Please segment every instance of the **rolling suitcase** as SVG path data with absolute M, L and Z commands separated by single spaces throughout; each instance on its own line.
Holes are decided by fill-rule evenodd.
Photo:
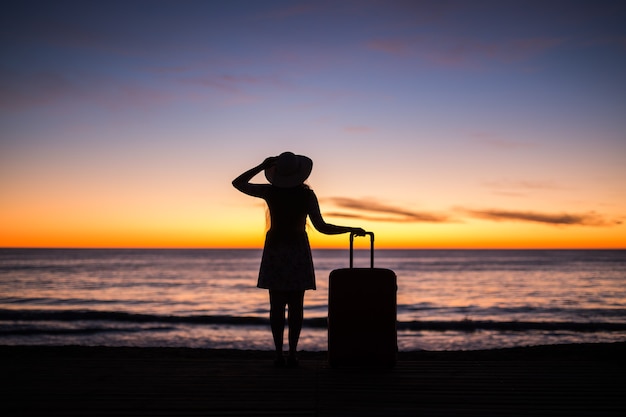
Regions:
M 394 367 L 397 357 L 396 300 L 397 282 L 395 273 L 391 269 L 374 268 L 374 233 L 366 232 L 370 237 L 370 268 L 357 268 L 353 267 L 354 239 L 355 234 L 350 233 L 350 268 L 332 270 L 329 277 L 328 310 L 328 359 L 331 367 L 348 366 L 377 366 Z

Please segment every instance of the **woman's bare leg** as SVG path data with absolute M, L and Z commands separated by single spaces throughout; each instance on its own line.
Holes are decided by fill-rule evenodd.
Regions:
M 285 323 L 285 308 L 287 301 L 284 292 L 269 290 L 270 298 L 270 324 L 276 351 L 277 357 L 282 357 L 283 351 L 283 338 Z
M 303 309 L 304 291 L 295 291 L 290 293 L 288 303 L 288 310 L 289 340 L 289 356 L 294 359 L 296 356 L 298 343 L 303 323 Z

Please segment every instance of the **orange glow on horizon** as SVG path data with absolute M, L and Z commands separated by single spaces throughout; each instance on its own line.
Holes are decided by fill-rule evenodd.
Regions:
M 3 222 L 0 247 L 101 248 L 263 248 L 265 232 L 265 215 L 261 205 L 252 203 L 243 196 L 243 206 L 235 205 L 208 213 L 198 209 L 192 211 L 177 207 L 143 216 L 138 209 L 126 213 L 120 208 L 103 213 L 95 211 L 71 217 L 60 210 L 35 209 L 21 213 L 5 211 L 0 213 Z M 381 222 L 329 217 L 327 221 L 334 224 L 362 227 L 375 233 L 375 249 L 626 249 L 626 226 L 621 224 L 600 227 L 565 225 L 558 226 L 527 222 L 495 222 L 476 220 L 446 223 L 408 222 Z M 348 235 L 323 235 L 310 226 L 307 231 L 313 249 L 343 249 L 348 247 Z M 356 248 L 369 248 L 369 241 L 363 237 L 355 241 Z
M 46 235 L 23 234 L 17 235 L 5 234 L 0 240 L 0 247 L 31 248 L 181 248 L 234 249 L 259 249 L 263 247 L 264 237 L 260 234 L 250 236 L 246 235 L 184 234 L 151 232 L 123 233 L 113 231 L 109 233 L 50 233 Z M 452 239 L 444 234 L 436 235 L 432 234 L 425 238 L 410 238 L 406 236 L 392 236 L 376 232 L 375 249 L 626 249 L 626 245 L 622 240 L 601 235 L 588 234 L 587 238 L 574 241 L 557 235 L 522 239 L 516 239 L 510 236 L 486 235 L 476 235 L 458 236 Z M 348 235 L 323 236 L 316 232 L 309 232 L 312 249 L 344 249 L 348 247 Z M 355 241 L 355 249 L 369 249 L 369 239 L 358 237 Z

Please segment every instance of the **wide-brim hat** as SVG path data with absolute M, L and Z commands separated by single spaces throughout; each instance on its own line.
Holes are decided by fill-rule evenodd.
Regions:
M 309 176 L 312 170 L 313 163 L 311 159 L 302 155 L 296 155 L 291 152 L 284 152 L 278 156 L 275 164 L 265 169 L 265 175 L 268 181 L 274 186 L 282 188 L 288 188 L 295 187 L 302 184 Z

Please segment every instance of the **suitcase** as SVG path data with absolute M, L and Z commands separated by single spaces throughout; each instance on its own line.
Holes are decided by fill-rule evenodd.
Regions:
M 370 238 L 370 268 L 355 268 L 353 264 L 354 233 L 350 233 L 350 268 L 332 270 L 329 277 L 328 308 L 328 359 L 331 367 L 350 366 L 375 366 L 394 367 L 397 357 L 396 298 L 397 292 L 397 281 L 395 273 L 391 269 L 374 268 L 374 233 L 367 232 Z

